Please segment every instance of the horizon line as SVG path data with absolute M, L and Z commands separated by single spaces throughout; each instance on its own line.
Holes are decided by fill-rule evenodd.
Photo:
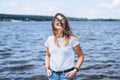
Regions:
M 44 15 L 40 14 L 42 15 L 32 14 L 17 14 L 11 13 L 13 14 L 9 13 L 11 14 L 7 13 L 0 13 L 0 14 L 9 15 L 17 15 L 30 16 L 49 16 L 54 17 L 51 15 Z M 118 19 L 116 20 L 120 19 L 120 18 L 104 18 L 100 17 L 96 18 L 91 18 L 83 17 L 79 17 L 69 16 L 65 16 L 71 18 L 76 18 L 89 19 Z

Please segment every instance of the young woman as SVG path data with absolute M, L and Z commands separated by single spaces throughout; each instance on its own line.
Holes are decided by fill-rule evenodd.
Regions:
M 62 14 L 61 13 L 57 13 L 53 18 L 52 24 L 53 34 L 52 36 L 49 36 L 45 43 L 46 49 L 45 66 L 47 75 L 49 79 L 50 80 L 76 80 L 75 76 L 82 64 L 84 60 L 84 55 L 80 46 L 80 44 L 77 37 L 73 34 L 71 30 L 68 22 L 66 17 Z M 76 53 L 78 57 L 77 63 L 75 65 L 74 62 L 74 53 Z

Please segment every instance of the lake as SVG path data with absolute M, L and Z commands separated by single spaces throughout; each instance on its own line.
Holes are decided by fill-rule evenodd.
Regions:
M 48 36 L 52 35 L 52 33 L 51 22 L 47 21 L 42 21 L 44 22 L 0 22 L 0 80 L 32 80 L 34 77 L 34 80 L 38 80 L 38 78 L 42 80 L 46 75 L 44 65 L 45 52 L 46 48 L 45 49 L 44 43 Z M 70 25 L 72 29 L 73 33 L 79 37 L 80 44 L 85 56 L 85 59 L 83 64 L 81 68 L 77 74 L 77 79 L 80 80 L 120 80 L 120 22 L 118 21 L 69 21 Z M 77 56 L 75 56 L 75 61 L 77 60 Z

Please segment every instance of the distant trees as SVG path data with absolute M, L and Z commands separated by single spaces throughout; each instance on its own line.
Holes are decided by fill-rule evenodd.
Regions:
M 0 14 L 0 21 L 9 21 L 14 20 L 27 21 L 51 21 L 52 20 L 52 16 L 42 16 L 28 15 L 16 15 L 4 14 Z
M 54 16 L 44 16 L 30 15 L 20 15 L 6 14 L 0 14 L 0 21 L 10 21 L 14 20 L 23 21 L 51 21 L 53 17 Z M 82 18 L 78 18 L 68 17 L 68 20 L 73 21 L 120 21 L 120 19 L 101 19 L 103 18 L 99 19 L 92 19 Z

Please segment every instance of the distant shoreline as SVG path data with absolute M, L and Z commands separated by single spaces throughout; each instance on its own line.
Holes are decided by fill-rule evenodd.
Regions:
M 9 14 L 0 14 L 0 21 L 4 21 L 13 22 L 26 21 L 51 21 L 53 17 L 54 16 L 45 16 L 39 15 L 41 16 L 35 15 L 23 15 Z M 120 21 L 120 19 L 110 19 L 112 18 L 108 19 L 104 19 L 102 18 L 94 19 L 82 18 L 68 17 L 67 17 L 69 21 Z

